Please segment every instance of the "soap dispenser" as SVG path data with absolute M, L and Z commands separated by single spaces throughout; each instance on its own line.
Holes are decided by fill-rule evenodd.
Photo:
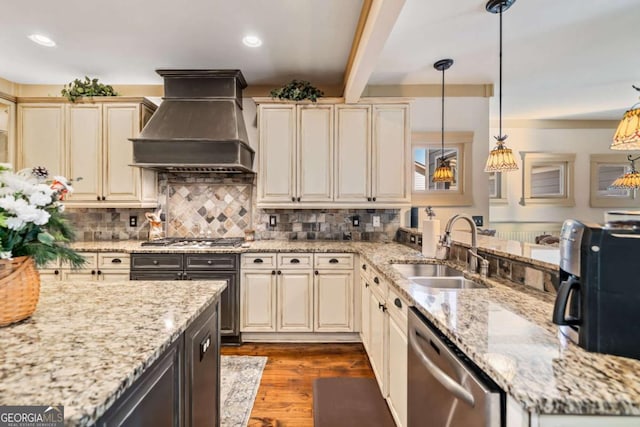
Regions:
M 425 211 L 427 216 L 422 225 L 422 252 L 425 257 L 431 258 L 435 258 L 436 256 L 440 231 L 440 221 L 434 218 L 435 214 L 431 206 L 428 206 Z

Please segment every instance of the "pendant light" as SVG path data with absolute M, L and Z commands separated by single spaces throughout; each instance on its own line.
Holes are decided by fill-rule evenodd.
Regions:
M 443 59 L 434 63 L 434 68 L 437 70 L 442 72 L 442 79 L 441 122 L 441 156 L 439 161 L 439 165 L 436 169 L 432 178 L 432 182 L 453 183 L 454 179 L 453 171 L 450 166 L 445 160 L 444 151 L 444 118 L 445 80 L 445 71 L 451 67 L 454 61 L 451 59 Z
M 615 133 L 610 149 L 617 150 L 636 150 L 640 149 L 640 102 L 634 105 L 627 111 L 625 113 Z M 632 86 L 636 91 L 640 92 L 640 88 L 633 85 Z
M 636 189 L 640 188 L 640 173 L 636 170 L 635 165 L 635 161 L 639 160 L 640 156 L 633 158 L 632 155 L 628 155 L 627 158 L 631 163 L 631 167 L 629 172 L 623 175 L 618 178 L 611 184 L 610 188 L 619 189 Z
M 500 18 L 499 55 L 499 134 L 495 138 L 497 142 L 495 148 L 491 150 L 485 168 L 485 172 L 503 172 L 519 170 L 511 149 L 507 148 L 505 142 L 508 136 L 502 134 L 502 41 L 502 13 L 507 10 L 516 0 L 490 0 L 486 5 L 486 11 L 495 14 L 499 14 Z

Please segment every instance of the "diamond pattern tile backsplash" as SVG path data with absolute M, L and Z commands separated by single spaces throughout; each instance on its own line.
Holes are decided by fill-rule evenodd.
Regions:
M 251 184 L 217 184 L 199 183 L 167 182 L 167 215 L 166 232 L 168 237 L 244 237 L 244 230 L 251 227 Z

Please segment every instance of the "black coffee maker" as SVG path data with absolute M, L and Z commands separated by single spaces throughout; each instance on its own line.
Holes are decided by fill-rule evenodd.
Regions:
M 631 358 L 640 359 L 640 222 L 621 222 L 609 223 L 604 226 L 579 222 L 575 220 L 566 220 L 563 225 L 560 238 L 560 278 L 561 282 L 556 299 L 553 314 L 553 322 L 559 325 L 562 332 L 580 346 L 589 351 L 612 354 Z

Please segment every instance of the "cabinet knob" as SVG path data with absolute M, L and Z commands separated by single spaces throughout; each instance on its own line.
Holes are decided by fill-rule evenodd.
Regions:
M 296 201 L 296 198 L 294 197 L 293 196 L 291 201 L 294 202 Z
M 372 200 L 374 203 L 376 201 L 376 197 L 373 197 Z
M 394 303 L 398 308 L 402 308 L 402 303 L 400 299 L 399 298 L 395 298 Z
M 101 270 L 97 270 L 97 275 L 101 275 L 102 274 Z
M 373 198 L 369 197 L 368 196 L 367 201 L 371 202 L 373 200 L 371 199 Z
M 157 260 L 153 260 L 152 263 L 154 265 L 158 265 L 159 263 L 159 261 Z
M 253 263 L 260 264 L 264 262 L 263 259 L 259 258 L 257 258 L 253 260 Z
M 301 200 L 301 199 L 299 196 L 297 199 L 297 202 L 300 202 Z
M 59 270 L 54 270 L 54 275 L 59 275 L 60 274 Z
M 180 279 L 182 276 L 182 272 L 177 272 L 179 273 L 176 273 L 178 279 Z
M 276 271 L 274 270 L 270 273 L 273 275 L 277 274 L 276 273 Z
M 211 260 L 207 260 L 207 265 L 212 265 L 213 263 L 213 261 Z
M 91 270 L 91 275 L 95 275 L 96 273 L 96 271 L 95 270 Z
M 281 275 L 282 274 L 280 270 L 278 270 L 277 273 L 279 275 Z
M 104 197 L 103 195 L 101 198 L 102 201 L 105 201 L 106 199 L 105 195 Z
M 386 306 L 385 304 L 379 303 L 379 309 L 383 311 L 384 313 L 386 310 Z
M 98 201 L 100 201 L 100 196 L 97 196 L 96 199 Z
M 363 264 L 362 267 L 363 270 L 366 270 L 367 268 L 366 264 Z
M 333 258 L 329 260 L 329 263 L 334 264 L 340 263 L 339 262 L 339 260 L 335 258 Z
M 369 288 L 369 284 L 365 282 L 365 288 Z
M 374 277 L 374 283 L 377 285 L 379 285 L 380 281 L 379 283 L 379 279 L 378 277 Z
M 319 275 L 319 272 L 316 270 L 314 273 L 316 276 Z

